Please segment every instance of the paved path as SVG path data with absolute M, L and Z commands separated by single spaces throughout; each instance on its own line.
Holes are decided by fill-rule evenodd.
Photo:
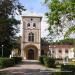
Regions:
M 23 63 L 15 66 L 13 67 L 2 69 L 0 71 L 0 75 L 48 75 L 52 75 L 52 71 L 55 71 L 55 69 L 47 68 L 39 64 L 39 62 L 34 60 L 35 61 L 29 60 L 31 61 L 23 61 Z M 4 74 L 2 74 L 2 73 L 3 73 Z M 9 74 L 7 74 L 7 73 L 8 73 Z

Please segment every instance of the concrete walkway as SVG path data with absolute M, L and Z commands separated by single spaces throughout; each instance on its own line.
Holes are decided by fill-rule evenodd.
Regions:
M 0 70 L 0 73 L 5 72 L 5 74 L 2 75 L 6 75 L 6 73 L 6 72 L 11 74 L 7 74 L 8 75 L 51 75 L 52 70 L 53 71 L 57 71 L 55 69 L 47 68 L 39 64 L 39 61 L 35 60 L 25 60 L 27 61 L 23 61 L 23 63 L 15 66 L 13 67 L 11 67 L 3 69 Z M 2 74 L 0 74 L 0 75 L 1 75 Z

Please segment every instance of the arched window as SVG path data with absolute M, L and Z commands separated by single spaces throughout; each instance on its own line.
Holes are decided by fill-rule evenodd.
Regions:
M 29 32 L 28 41 L 33 42 L 34 42 L 34 33 L 31 32 L 30 34 Z
M 33 27 L 36 28 L 36 23 L 33 23 Z
M 27 27 L 30 27 L 30 23 L 29 24 L 28 22 Z

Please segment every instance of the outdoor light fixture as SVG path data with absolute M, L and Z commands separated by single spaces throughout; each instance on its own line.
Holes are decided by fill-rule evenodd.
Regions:
M 2 45 L 2 58 L 3 56 L 3 49 L 4 45 Z

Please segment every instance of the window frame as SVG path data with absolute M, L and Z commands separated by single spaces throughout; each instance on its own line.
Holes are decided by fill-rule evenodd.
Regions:
M 65 49 L 65 53 L 69 54 L 67 53 L 69 52 L 68 49 Z
M 30 32 L 28 35 L 28 41 L 30 42 L 34 42 L 34 33 Z
M 33 28 L 36 28 L 36 23 L 33 23 Z
M 59 53 L 62 53 L 62 51 L 63 50 L 59 49 Z
M 28 23 L 27 25 L 28 29 L 30 27 L 30 23 Z

